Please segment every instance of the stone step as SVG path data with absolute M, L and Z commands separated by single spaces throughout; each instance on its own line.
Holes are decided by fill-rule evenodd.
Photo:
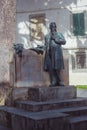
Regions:
M 16 107 L 29 111 L 35 112 L 49 110 L 57 109 L 71 107 L 72 107 L 87 106 L 87 98 L 79 98 L 75 99 L 70 99 L 64 100 L 50 101 L 39 102 L 31 101 L 16 101 L 15 104 Z
M 65 122 L 66 129 L 63 130 L 87 130 L 87 116 L 78 116 L 76 117 L 69 117 L 66 123 Z
M 69 114 L 71 116 L 78 116 L 87 115 L 87 106 L 83 106 L 81 107 L 75 107 L 69 108 L 59 109 L 56 111 L 63 113 Z
M 7 126 L 5 127 L 11 128 L 12 127 L 12 123 L 11 116 L 12 114 L 19 113 L 19 114 L 25 110 L 23 110 L 19 109 L 5 106 L 0 106 L 0 125 Z
M 39 112 L 27 112 L 23 110 L 11 107 L 3 106 L 1 107 L 0 108 L 0 123 L 6 126 L 7 126 L 13 130 L 53 130 L 54 126 L 55 128 L 55 130 L 59 130 L 57 129 L 63 130 L 63 126 L 61 122 L 64 122 L 69 116 L 69 114 L 61 113 L 60 113 L 56 110 L 55 112 L 55 110 Z
M 55 113 L 63 113 L 67 114 L 71 116 L 78 116 L 87 115 L 87 106 L 83 106 L 81 107 L 77 107 L 65 108 L 53 110 L 50 110 L 38 112 L 32 112 L 35 113 L 43 115 L 46 113 L 50 113 L 48 114 Z
M 0 125 L 0 130 L 11 130 L 11 129 L 4 126 Z
M 57 110 L 53 110 L 38 112 L 26 112 L 23 110 L 11 107 L 3 106 L 1 107 L 0 108 L 0 123 L 3 122 L 3 124 L 6 126 L 10 126 L 8 127 L 13 129 L 11 130 L 26 130 L 24 129 L 29 130 L 53 130 L 54 127 L 55 129 L 56 130 L 78 130 L 76 129 L 80 126 L 77 124 L 80 124 L 82 128 L 83 124 L 87 125 L 87 116 L 81 116 L 80 114 L 84 114 L 86 115 L 87 113 L 87 106 L 82 107 L 70 108 L 66 108 Z M 78 117 L 70 117 L 72 116 L 80 116 Z M 87 130 L 87 129 L 80 129 L 81 130 Z M 3 119 L 5 119 L 4 122 L 3 121 Z M 72 115 L 69 115 L 70 114 Z M 11 125 L 8 125 L 9 124 Z

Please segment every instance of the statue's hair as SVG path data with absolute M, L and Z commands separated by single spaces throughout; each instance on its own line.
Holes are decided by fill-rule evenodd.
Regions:
M 49 27 L 51 28 L 53 26 L 57 27 L 55 22 L 51 22 Z

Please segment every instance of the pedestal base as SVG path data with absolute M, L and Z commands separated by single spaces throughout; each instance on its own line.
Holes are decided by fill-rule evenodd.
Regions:
M 29 100 L 36 101 L 43 101 L 56 100 L 65 99 L 69 99 L 76 98 L 76 88 L 73 86 L 59 86 L 55 87 L 33 87 L 28 89 Z

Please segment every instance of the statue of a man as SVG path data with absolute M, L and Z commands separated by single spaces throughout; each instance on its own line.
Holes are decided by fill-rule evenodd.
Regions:
M 51 86 L 64 86 L 61 76 L 61 70 L 65 68 L 64 67 L 63 57 L 61 45 L 64 45 L 66 42 L 64 37 L 59 31 L 58 33 L 56 27 L 57 29 L 57 27 L 55 22 L 51 22 L 53 23 L 50 23 L 50 33 L 45 36 L 45 48 L 46 46 L 45 53 L 44 66 L 44 70 L 49 72 L 51 84 Z

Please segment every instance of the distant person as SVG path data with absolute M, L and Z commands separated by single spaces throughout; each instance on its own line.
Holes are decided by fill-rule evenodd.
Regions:
M 61 70 L 64 69 L 64 63 L 63 58 L 62 49 L 61 45 L 63 45 L 67 42 L 66 41 L 63 35 L 61 34 L 63 33 L 57 32 L 57 27 L 55 22 L 51 22 L 49 27 L 50 29 L 50 33 L 45 36 L 45 44 L 46 48 L 45 51 L 44 66 L 44 70 L 49 72 L 51 84 L 50 86 L 64 86 L 64 84 L 61 77 Z

